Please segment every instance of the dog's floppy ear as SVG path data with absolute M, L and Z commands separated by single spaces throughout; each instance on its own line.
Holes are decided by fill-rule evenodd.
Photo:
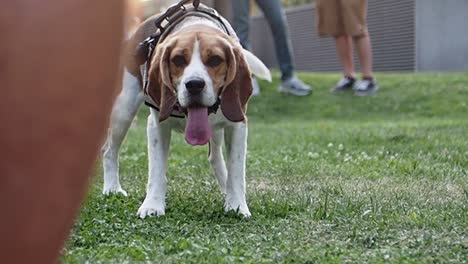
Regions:
M 253 91 L 251 73 L 242 51 L 242 47 L 238 43 L 230 44 L 227 51 L 229 67 L 226 79 L 227 84 L 221 95 L 221 110 L 227 119 L 233 122 L 241 122 L 246 119 L 247 103 Z
M 152 59 L 148 79 L 148 83 L 146 92 L 156 104 L 159 108 L 160 114 L 159 118 L 160 123 L 170 117 L 177 100 L 175 89 L 172 83 L 169 68 L 171 50 L 176 43 L 178 39 L 168 39 L 167 44 L 163 43 L 158 46 Z

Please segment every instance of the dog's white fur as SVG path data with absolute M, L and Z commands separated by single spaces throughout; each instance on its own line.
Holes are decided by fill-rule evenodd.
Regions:
M 248 218 L 251 214 L 246 201 L 245 171 L 246 165 L 247 139 L 248 131 L 247 122 L 231 122 L 223 115 L 221 110 L 217 114 L 210 115 L 209 119 L 213 134 L 210 143 L 210 154 L 209 159 L 223 194 L 225 194 L 225 211 L 236 210 L 242 215 Z M 165 200 L 167 188 L 166 170 L 172 129 L 181 132 L 185 129 L 185 119 L 171 118 L 163 122 L 159 122 L 159 112 L 151 108 L 151 113 L 148 118 L 147 125 L 149 173 L 146 198 L 138 210 L 137 215 L 141 218 L 154 215 L 161 216 L 165 214 Z M 104 194 L 120 193 L 126 196 L 128 194 L 122 189 L 119 179 L 119 173 L 118 154 L 120 146 L 137 111 L 146 98 L 137 79 L 126 70 L 123 77 L 123 88 L 114 105 L 107 139 L 103 149 L 104 184 L 103 189 Z M 207 84 L 202 93 L 203 103 L 207 105 L 213 105 L 217 100 L 214 90 L 212 81 L 201 59 L 199 43 L 194 43 L 194 51 L 190 63 L 185 69 L 178 85 L 178 92 L 177 96 L 180 104 L 185 107 L 188 103 L 188 95 L 184 83 L 194 78 L 202 78 Z M 250 52 L 244 50 L 244 56 L 252 72 L 260 78 L 271 80 L 271 74 L 264 64 Z M 224 159 L 222 149 L 223 140 L 225 144 L 227 157 L 227 165 Z
M 217 99 L 217 95 L 215 93 L 212 80 L 210 77 L 201 57 L 200 44 L 198 40 L 194 44 L 192 57 L 191 58 L 190 63 L 186 68 L 182 77 L 177 85 L 178 87 L 178 100 L 182 107 L 187 107 L 189 103 L 189 94 L 184 84 L 191 80 L 196 79 L 202 79 L 206 82 L 206 87 L 203 91 L 201 97 L 201 103 L 204 105 L 210 106 L 216 103 Z

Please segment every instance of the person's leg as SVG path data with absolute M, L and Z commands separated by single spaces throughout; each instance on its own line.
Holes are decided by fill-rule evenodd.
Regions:
M 363 76 L 362 81 L 358 82 L 355 86 L 355 95 L 360 96 L 364 96 L 371 95 L 377 92 L 379 88 L 375 79 L 373 75 L 372 56 L 372 50 L 370 38 L 368 33 L 354 38 L 356 48 L 360 62 L 361 67 Z
M 286 80 L 294 76 L 294 66 L 292 50 L 292 45 L 288 31 L 287 23 L 285 15 L 279 0 L 256 0 L 257 4 L 262 10 L 264 15 L 268 22 L 272 32 L 274 40 L 276 54 L 282 75 L 282 80 Z
M 356 95 L 363 96 L 375 93 L 378 89 L 377 84 L 373 77 L 372 66 L 372 49 L 366 21 L 367 13 L 367 0 L 348 0 L 341 2 L 345 30 L 347 34 L 353 36 L 361 67 L 363 74 L 363 79 L 355 85 Z
M 250 11 L 250 0 L 232 0 L 233 18 L 233 27 L 235 31 L 238 36 L 242 46 L 246 49 L 250 49 L 249 38 Z
M 344 77 L 338 82 L 336 86 L 331 89 L 332 94 L 348 90 L 352 90 L 356 79 L 354 78 L 355 72 L 353 61 L 353 47 L 352 38 L 345 33 L 345 28 L 344 26 L 340 0 L 316 0 L 317 30 L 320 36 L 334 36 L 336 47 L 338 57 L 343 69 L 343 73 Z
M 367 13 L 367 0 L 349 0 L 342 2 L 341 7 L 343 15 L 343 19 L 345 27 L 346 34 L 353 36 L 353 38 L 356 49 L 360 63 L 362 72 L 364 77 L 371 78 L 372 76 L 372 49 L 366 21 Z
M 353 60 L 353 46 L 352 37 L 345 34 L 343 34 L 335 37 L 336 47 L 338 56 L 343 68 L 343 78 L 338 82 L 336 86 L 331 89 L 331 93 L 337 93 L 352 90 L 356 82 L 355 75 L 355 70 Z
M 46 1 L 16 0 L 12 1 L 0 1 L 0 30 L 2 37 L 0 44 L 0 85 L 2 92 L 0 107 L 0 144 L 3 154 L 0 160 L 0 201 L 2 209 L 0 220 L 0 259 L 2 263 L 55 263 L 65 240 L 68 235 L 88 185 L 91 172 L 108 125 L 108 120 L 116 92 L 119 60 L 119 50 L 123 32 L 123 0 L 50 0 Z
M 365 34 L 365 35 L 353 38 L 360 63 L 363 76 L 363 78 L 373 78 L 372 51 L 371 43 L 370 39 L 369 34 Z
M 286 18 L 280 0 L 256 0 L 257 3 L 262 10 L 268 22 L 272 32 L 274 40 L 276 54 L 282 75 L 281 77 L 282 83 L 279 89 L 280 92 L 292 94 L 298 96 L 307 96 L 312 92 L 311 87 L 303 82 L 294 75 L 294 65 L 292 49 L 292 45 L 288 31 Z
M 250 0 L 232 0 L 233 18 L 233 27 L 239 39 L 241 44 L 244 48 L 249 50 L 251 49 L 249 41 L 250 12 Z M 256 78 L 252 78 L 252 82 L 253 90 L 252 95 L 256 96 L 260 94 L 260 88 Z
M 343 35 L 335 37 L 335 39 L 338 56 L 343 67 L 343 73 L 345 77 L 354 77 L 355 75 L 355 70 L 353 60 L 353 45 L 352 38 L 348 35 Z

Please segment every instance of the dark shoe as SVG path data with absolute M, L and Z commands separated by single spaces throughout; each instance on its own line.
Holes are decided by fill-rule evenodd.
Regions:
M 375 79 L 364 79 L 356 83 L 356 84 L 354 88 L 356 97 L 357 96 L 369 96 L 375 94 L 379 89 L 379 88 Z
M 340 80 L 334 88 L 329 91 L 332 93 L 338 93 L 346 91 L 352 90 L 356 82 L 356 79 L 352 77 L 344 77 L 344 78 Z

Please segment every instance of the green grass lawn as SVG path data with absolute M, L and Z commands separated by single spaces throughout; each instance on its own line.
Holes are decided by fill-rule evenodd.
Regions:
M 185 144 L 182 135 L 173 136 L 168 172 L 169 183 L 166 216 L 141 220 L 136 217 L 136 211 L 144 198 L 147 173 L 146 135 L 145 130 L 147 110 L 143 108 L 139 116 L 137 129 L 131 131 L 121 151 L 121 177 L 124 189 L 129 192 L 129 197 L 117 196 L 105 197 L 101 194 L 102 174 L 100 168 L 63 255 L 64 263 L 124 263 L 145 262 L 178 263 L 227 262 L 266 263 L 270 262 L 297 263 L 387 262 L 406 263 L 468 263 L 468 74 L 382 74 L 378 76 L 381 91 L 375 97 L 359 98 L 351 94 L 331 95 L 328 90 L 340 76 L 329 74 L 302 74 L 303 78 L 315 87 L 314 95 L 303 99 L 276 93 L 277 83 L 262 83 L 262 95 L 249 101 L 249 136 L 247 174 L 248 203 L 252 214 L 251 219 L 242 219 L 235 214 L 223 212 L 223 199 L 207 159 L 207 147 L 193 148 Z

